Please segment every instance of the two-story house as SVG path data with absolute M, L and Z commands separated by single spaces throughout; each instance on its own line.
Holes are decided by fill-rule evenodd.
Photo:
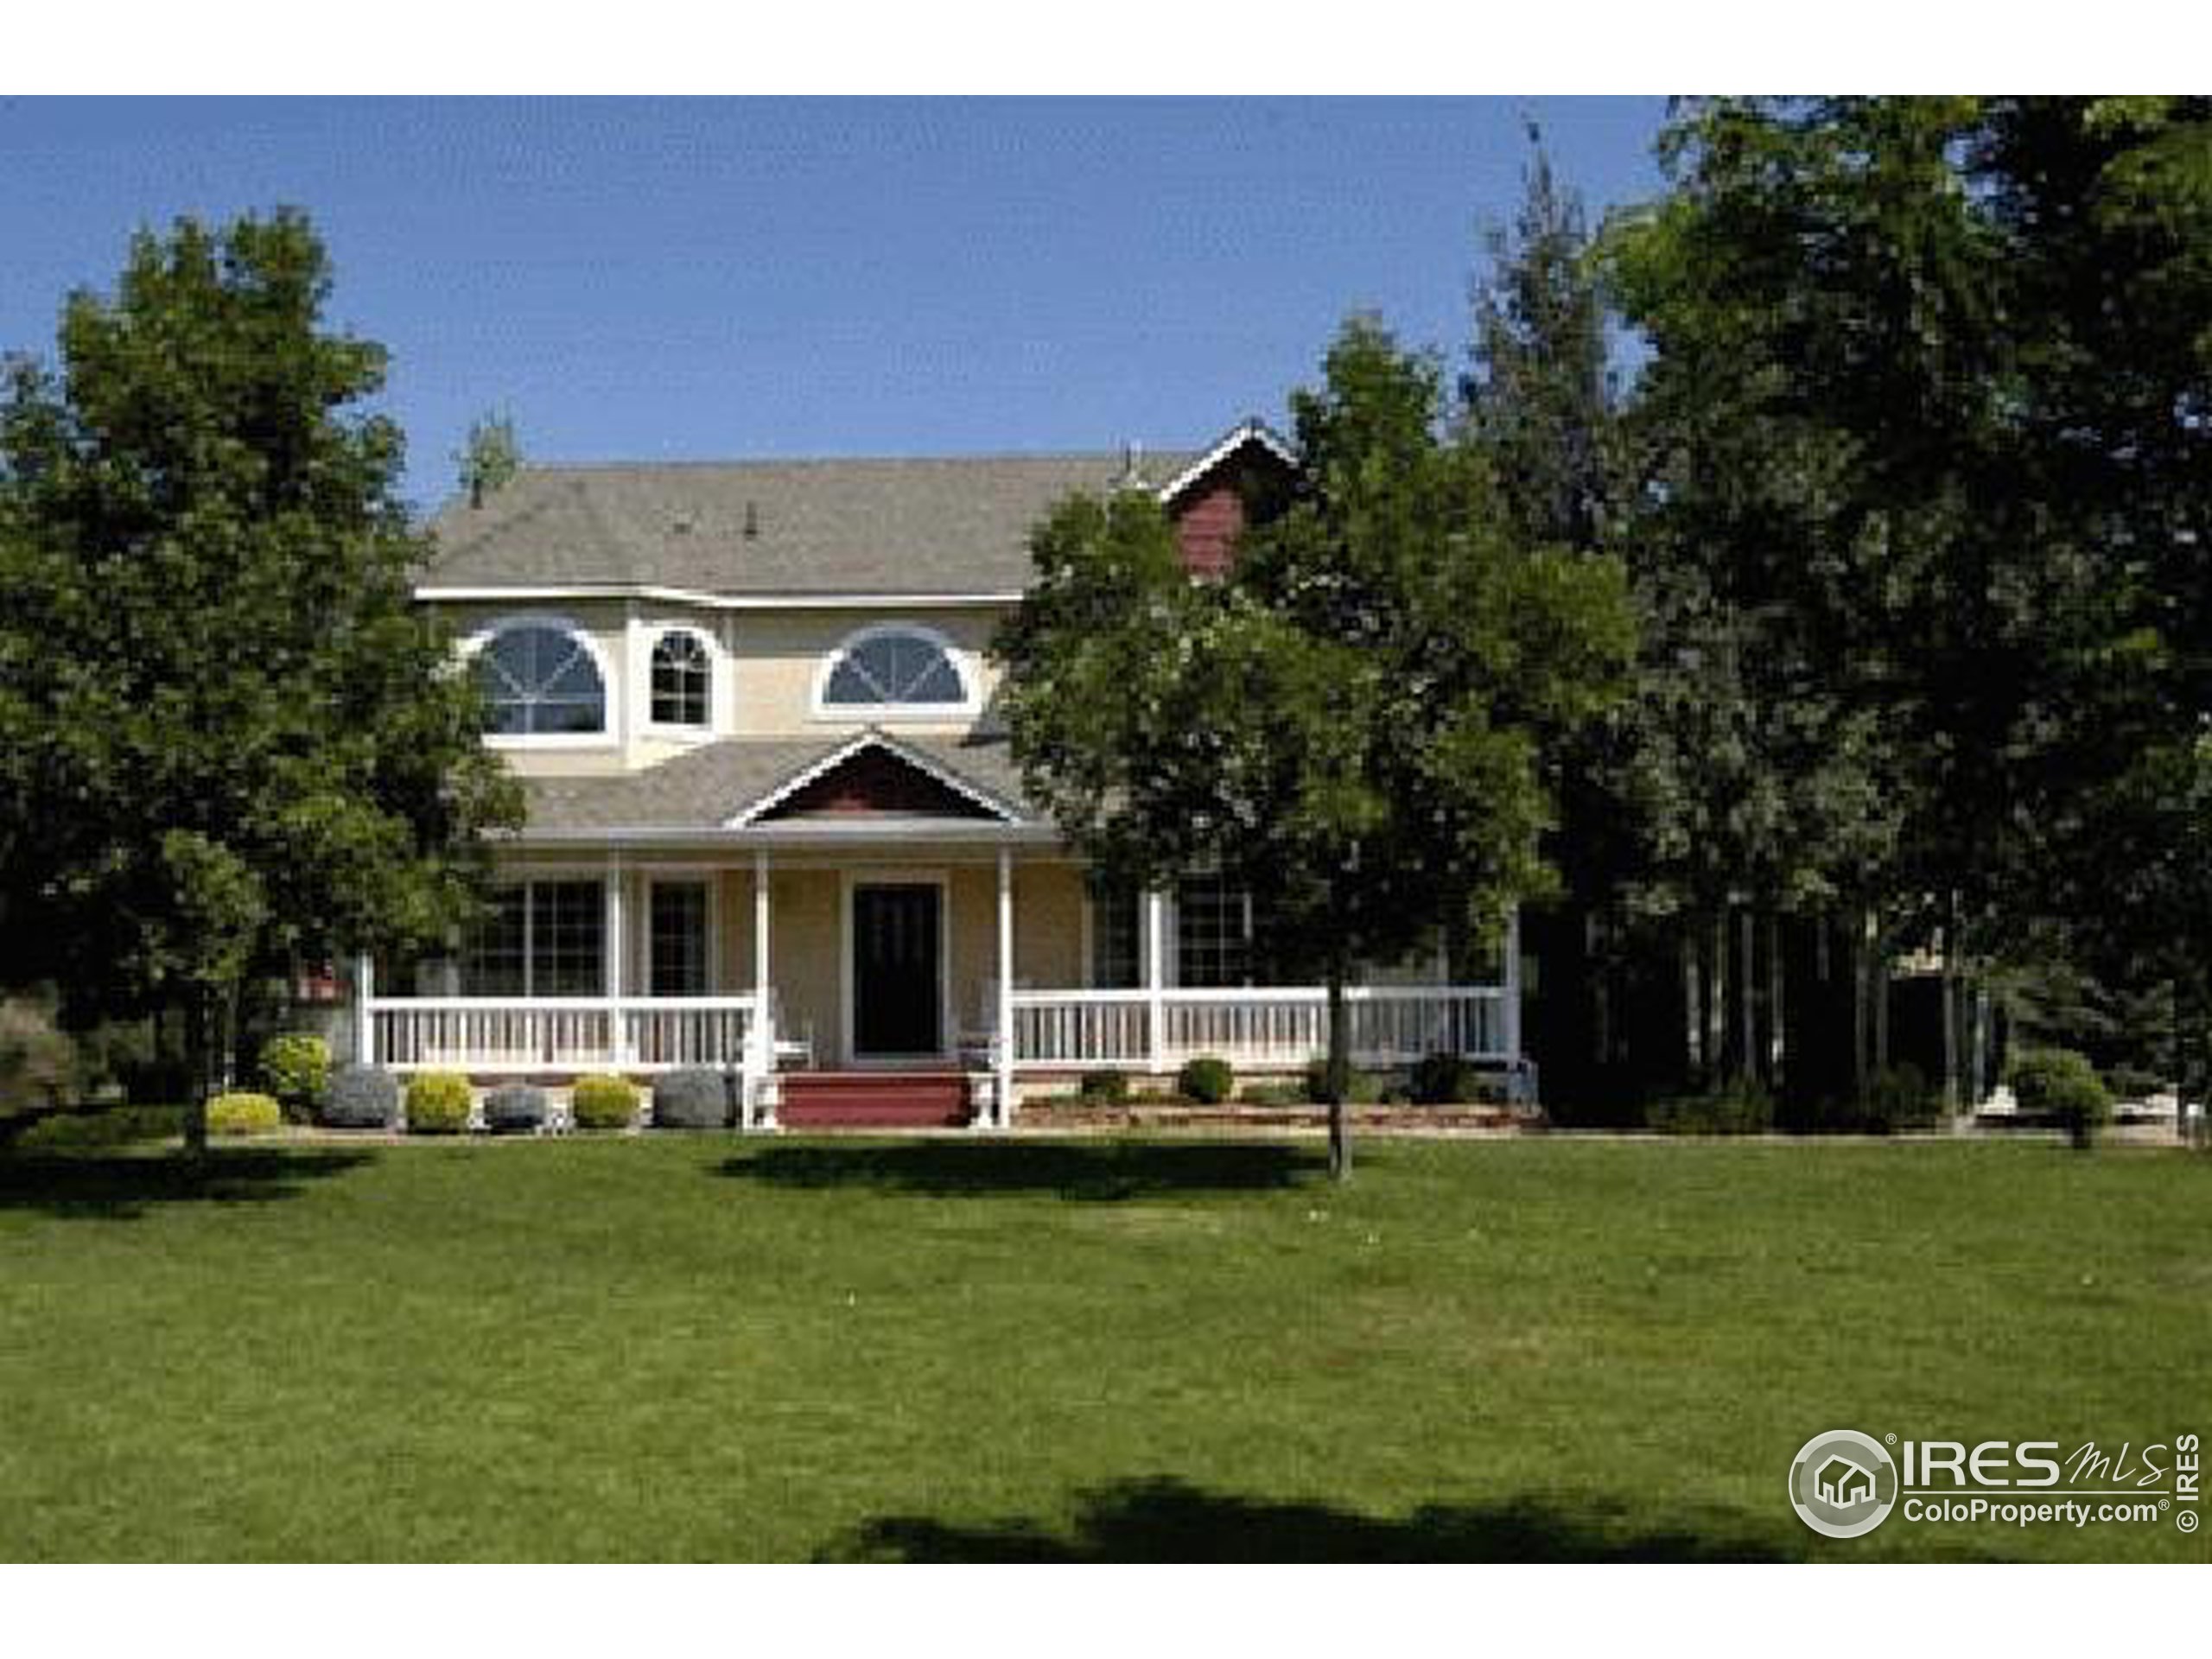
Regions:
M 525 785 L 528 823 L 502 851 L 497 912 L 445 959 L 385 974 L 356 965 L 358 1058 L 395 1068 L 458 1067 L 482 1079 L 707 1065 L 741 1071 L 747 1123 L 855 1121 L 1007 1124 L 1023 1092 L 1065 1089 L 1087 1071 L 1167 1079 L 1188 1057 L 1218 1054 L 1246 1073 L 1296 1073 L 1323 1046 L 1322 991 L 1270 982 L 1265 925 L 1247 896 L 1202 878 L 1150 894 L 1101 891 L 1025 793 L 995 716 L 990 635 L 1030 580 L 1029 531 L 1070 491 L 1152 488 L 1171 513 L 1194 575 L 1224 568 L 1248 508 L 1291 459 L 1280 438 L 1249 421 L 1202 453 L 533 467 L 481 502 L 456 501 L 435 520 L 438 550 L 417 594 L 451 616 L 491 702 L 494 744 Z M 1389 1067 L 1446 1048 L 1511 1068 L 1520 1062 L 1517 995 L 1510 971 L 1456 985 L 1440 958 L 1380 974 L 1352 995 L 1359 1062 Z

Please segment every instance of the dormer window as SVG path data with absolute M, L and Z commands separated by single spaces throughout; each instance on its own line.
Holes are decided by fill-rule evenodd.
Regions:
M 607 729 L 606 683 L 588 637 L 569 625 L 550 619 L 518 619 L 500 624 L 475 653 L 474 668 L 490 705 L 492 734 L 512 737 L 603 735 Z
M 662 633 L 653 647 L 651 661 L 650 719 L 654 725 L 704 728 L 710 721 L 711 662 L 707 648 L 696 634 L 688 630 L 672 629 Z
M 974 712 L 973 691 L 949 642 L 934 632 L 912 626 L 888 626 L 863 630 L 848 639 L 829 658 L 817 696 L 817 714 L 825 716 L 899 715 L 953 716 Z

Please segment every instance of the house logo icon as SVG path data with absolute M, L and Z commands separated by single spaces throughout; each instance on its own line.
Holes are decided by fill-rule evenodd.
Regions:
M 1872 1437 L 1848 1429 L 1827 1431 L 1808 1440 L 1796 1453 L 1789 1473 L 1791 1504 L 1808 1528 L 1829 1538 L 1849 1539 L 1871 1532 L 1885 1519 L 1898 1499 L 1898 1471 L 1888 1449 Z
M 1821 1499 L 1839 1509 L 1852 1509 L 1875 1500 L 1873 1476 L 1859 1464 L 1840 1455 L 1831 1455 L 1815 1476 L 1815 1493 Z

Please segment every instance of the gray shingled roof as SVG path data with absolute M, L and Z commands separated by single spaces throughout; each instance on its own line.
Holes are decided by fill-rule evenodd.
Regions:
M 620 830 L 677 830 L 715 829 L 853 741 L 849 733 L 835 738 L 785 740 L 732 738 L 712 742 L 639 772 L 598 776 L 531 777 L 524 780 L 530 833 L 560 834 Z M 1018 772 L 1004 739 L 927 737 L 900 733 L 882 737 L 887 746 L 909 748 L 989 798 L 1004 804 L 1029 823 L 1043 822 L 1039 812 L 1023 797 Z
M 732 595 L 1014 592 L 1026 587 L 1032 571 L 1026 542 L 1033 525 L 1063 497 L 1078 489 L 1102 493 L 1123 474 L 1124 457 L 1117 452 L 1052 455 L 530 467 L 476 509 L 462 499 L 443 508 L 432 521 L 439 548 L 421 582 L 427 587 L 487 587 L 601 583 L 659 585 Z M 1197 459 L 1192 454 L 1146 454 L 1142 472 L 1157 486 Z

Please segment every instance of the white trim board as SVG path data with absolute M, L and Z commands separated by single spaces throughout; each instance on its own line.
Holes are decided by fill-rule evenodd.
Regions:
M 1214 444 L 1205 454 L 1155 493 L 1162 505 L 1169 503 L 1238 449 L 1250 443 L 1258 443 L 1289 467 L 1297 466 L 1297 454 L 1262 422 L 1253 416 L 1239 423 Z

